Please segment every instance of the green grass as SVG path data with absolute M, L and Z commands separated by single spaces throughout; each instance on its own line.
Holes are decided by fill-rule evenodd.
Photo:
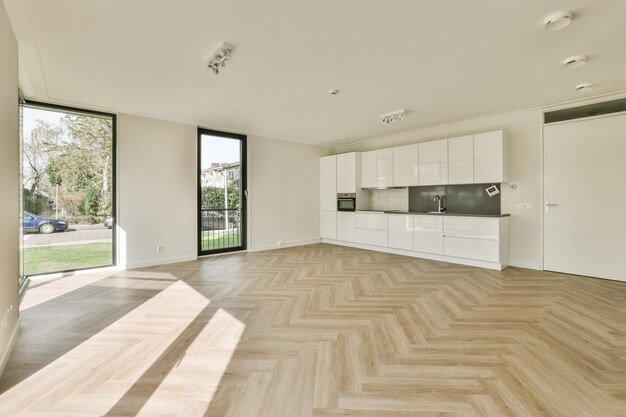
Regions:
M 236 232 L 230 232 L 221 236 L 204 237 L 202 241 L 202 250 L 208 250 L 240 246 L 240 236 L 238 231 Z
M 57 272 L 68 270 L 101 266 L 112 265 L 112 243 L 92 243 L 90 244 L 64 245 L 60 246 L 38 247 L 24 249 L 24 275 L 28 275 Z

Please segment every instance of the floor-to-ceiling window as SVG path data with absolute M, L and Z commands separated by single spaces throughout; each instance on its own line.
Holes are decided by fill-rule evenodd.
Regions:
M 26 102 L 21 108 L 22 156 L 22 275 L 27 276 L 114 265 L 115 261 L 114 243 L 115 223 L 115 115 L 31 102 Z
M 245 214 L 246 184 L 246 136 L 200 129 L 198 133 L 198 253 L 202 255 L 246 249 L 245 234 L 246 218 Z

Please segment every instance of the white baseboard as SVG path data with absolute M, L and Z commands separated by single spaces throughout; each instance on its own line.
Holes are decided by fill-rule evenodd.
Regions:
M 412 257 L 432 260 L 451 263 L 490 269 L 499 271 L 507 267 L 507 265 L 500 263 L 461 258 L 449 256 L 426 253 L 371 245 L 326 239 L 322 239 L 322 242 L 337 245 L 388 253 Z
M 4 370 L 14 346 L 20 331 L 21 327 L 21 318 L 19 317 L 12 332 L 7 345 L 3 351 L 0 357 L 0 376 L 3 374 Z
M 539 264 L 531 262 L 526 261 L 512 260 L 512 258 L 509 262 L 509 266 L 514 267 L 537 270 L 543 270 L 542 266 Z
M 283 242 L 283 245 L 274 244 L 276 245 L 265 245 L 252 247 L 247 250 L 250 252 L 256 252 L 283 248 L 292 247 L 303 246 L 307 245 L 318 244 L 323 241 L 319 238 L 312 238 L 308 239 L 298 240 Z
M 197 255 L 188 255 L 184 256 L 169 258 L 164 258 L 135 262 L 128 263 L 122 268 L 127 269 L 132 269 L 148 267 L 176 263 L 192 261 L 197 259 Z

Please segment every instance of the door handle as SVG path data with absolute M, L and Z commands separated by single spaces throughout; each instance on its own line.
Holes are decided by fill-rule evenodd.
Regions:
M 550 207 L 553 207 L 558 205 L 558 204 L 547 202 L 545 202 L 545 212 L 548 213 L 550 212 Z

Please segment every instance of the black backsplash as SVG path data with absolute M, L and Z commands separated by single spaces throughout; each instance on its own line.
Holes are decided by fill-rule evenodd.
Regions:
M 501 214 L 501 193 L 490 198 L 485 189 L 493 184 L 488 184 L 469 184 L 457 185 L 425 186 L 409 187 L 409 211 L 414 212 L 422 212 L 437 211 L 438 204 L 434 199 L 435 195 L 446 196 L 446 205 L 447 211 L 452 213 L 475 214 L 487 214 L 496 215 Z M 501 191 L 501 186 L 499 183 L 498 187 Z

